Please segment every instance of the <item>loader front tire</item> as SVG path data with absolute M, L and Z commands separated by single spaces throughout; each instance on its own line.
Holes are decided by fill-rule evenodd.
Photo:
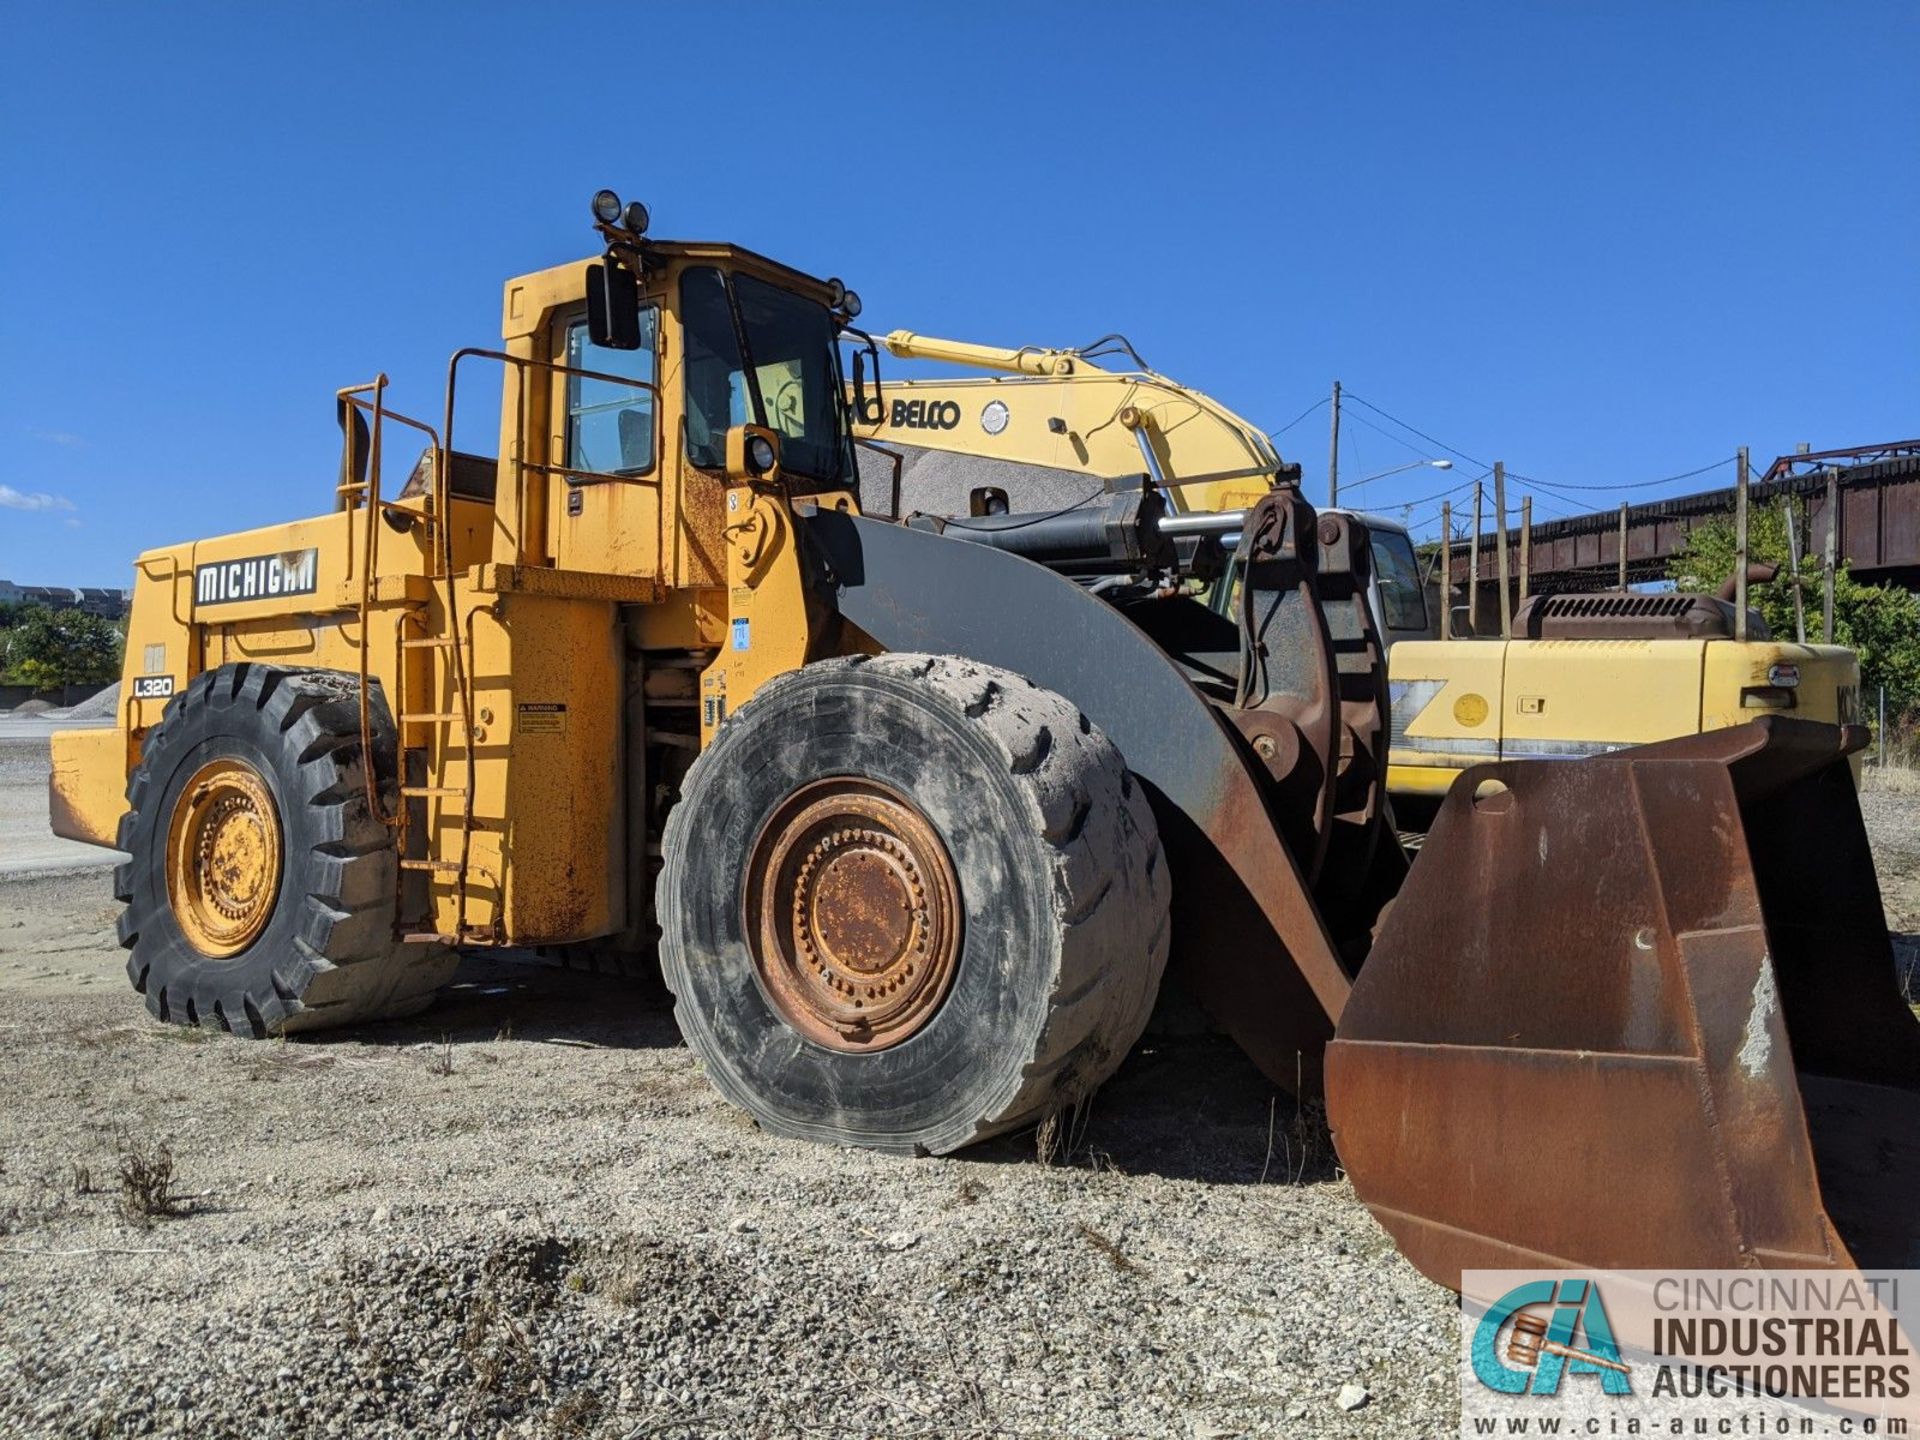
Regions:
M 196 676 L 144 738 L 140 763 L 130 777 L 117 846 L 131 857 L 114 871 L 115 896 L 125 905 L 117 926 L 130 980 L 157 1019 L 257 1037 L 401 1016 L 426 1008 L 458 963 L 452 950 L 395 942 L 396 856 L 389 831 L 369 810 L 360 735 L 357 676 L 238 663 Z M 393 733 L 384 703 L 376 697 L 376 748 Z M 382 773 L 387 805 L 393 803 L 392 775 Z
M 1114 746 L 1070 701 L 1009 672 L 951 657 L 896 654 L 815 663 L 771 682 L 727 721 L 691 769 L 667 823 L 658 896 L 662 967 L 682 1032 L 721 1094 L 777 1134 L 906 1153 L 947 1153 L 1083 1100 L 1117 1067 L 1146 1024 L 1167 959 L 1169 882 L 1151 809 Z

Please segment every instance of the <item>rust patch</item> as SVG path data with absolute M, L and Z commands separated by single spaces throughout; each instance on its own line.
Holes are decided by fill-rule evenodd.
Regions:
M 901 1042 L 925 1026 L 945 998 L 957 969 L 962 926 L 959 884 L 946 849 L 926 819 L 896 792 L 867 780 L 833 779 L 801 787 L 777 808 L 755 840 L 748 859 L 745 925 L 756 968 L 774 1005 L 793 1028 L 817 1044 L 852 1052 L 875 1051 Z

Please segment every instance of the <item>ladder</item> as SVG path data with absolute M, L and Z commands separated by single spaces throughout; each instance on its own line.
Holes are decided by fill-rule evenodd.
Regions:
M 444 627 L 437 633 L 431 624 L 432 606 L 403 607 L 397 624 L 395 717 L 400 733 L 399 805 L 393 818 L 400 852 L 396 877 L 399 937 L 403 942 L 456 945 L 487 938 L 469 933 L 466 921 L 468 883 L 472 870 L 474 708 L 471 675 L 455 633 L 455 582 L 439 551 L 428 582 L 442 589 Z M 455 887 L 455 927 L 450 931 L 438 929 L 431 891 L 442 884 Z M 406 915 L 406 879 L 414 874 L 426 875 L 430 901 L 423 916 Z M 429 808 L 418 858 L 412 854 L 410 810 L 418 802 Z M 419 726 L 447 728 L 441 744 L 409 745 L 406 739 Z M 425 652 L 427 682 L 422 693 L 414 693 L 414 677 L 421 667 L 408 662 L 417 652 Z M 463 785 L 442 784 L 453 760 L 459 759 L 465 776 Z M 444 835 L 451 841 L 454 858 L 448 858 L 439 842 Z M 450 820 L 457 821 L 457 836 L 447 836 Z M 442 526 L 430 521 L 429 542 Z

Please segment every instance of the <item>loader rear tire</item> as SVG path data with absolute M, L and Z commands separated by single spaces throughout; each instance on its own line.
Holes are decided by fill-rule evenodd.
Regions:
M 117 925 L 130 980 L 157 1019 L 258 1037 L 402 1016 L 425 1009 L 459 963 L 453 950 L 394 941 L 396 856 L 390 833 L 368 808 L 356 676 L 242 663 L 204 673 L 174 699 L 144 741 L 141 761 L 130 777 L 117 845 L 132 858 L 114 870 L 115 896 L 126 905 Z M 383 700 L 376 696 L 376 748 L 393 733 Z M 379 778 L 392 804 L 391 760 Z
M 726 722 L 690 770 L 667 824 L 658 894 L 662 967 L 682 1032 L 722 1095 L 778 1134 L 904 1153 L 947 1153 L 1084 1100 L 1119 1064 L 1146 1025 L 1167 960 L 1169 880 L 1151 810 L 1115 747 L 1070 701 L 1006 671 L 951 657 L 895 654 L 814 663 L 770 683 Z M 861 1004 L 878 1007 L 871 1022 L 853 1018 Z

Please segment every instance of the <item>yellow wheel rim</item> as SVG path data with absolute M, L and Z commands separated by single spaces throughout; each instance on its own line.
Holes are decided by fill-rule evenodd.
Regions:
M 261 775 L 242 761 L 222 758 L 202 767 L 187 784 L 176 805 L 169 825 L 167 878 L 172 909 L 187 940 L 205 956 L 224 959 L 243 950 L 260 936 L 273 912 L 281 880 L 282 840 L 276 805 Z

